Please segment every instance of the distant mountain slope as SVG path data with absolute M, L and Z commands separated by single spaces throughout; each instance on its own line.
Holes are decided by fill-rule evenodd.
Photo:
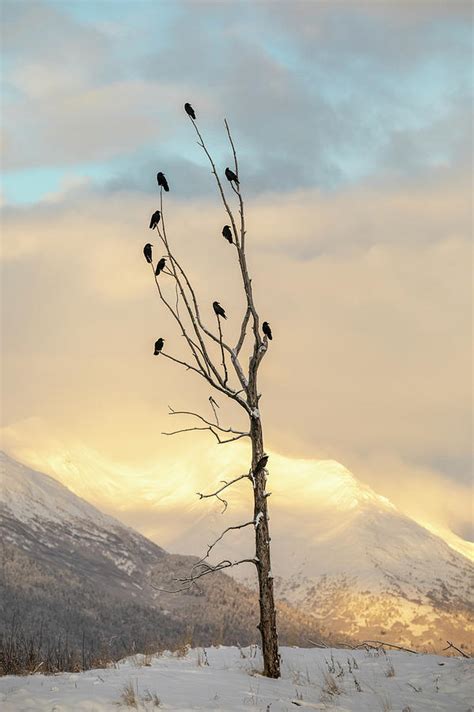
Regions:
M 258 640 L 255 595 L 223 573 L 202 580 L 199 588 L 178 594 L 169 594 L 158 589 L 176 589 L 174 578 L 187 575 L 196 558 L 170 554 L 138 533 L 96 509 L 49 476 L 31 470 L 1 453 L 0 458 L 0 528 L 1 532 L 0 611 L 0 634 L 18 625 L 27 633 L 40 629 L 51 644 L 56 638 L 67 636 L 68 645 L 82 645 L 84 635 L 88 645 L 120 655 L 151 646 L 175 647 L 187 642 L 199 645 L 214 643 L 247 644 Z M 283 606 L 282 639 L 290 643 L 302 642 L 315 626 L 309 617 Z
M 292 466 L 298 469 L 297 492 L 286 459 L 272 456 L 269 486 L 273 493 L 271 500 L 272 564 L 278 598 L 314 616 L 323 631 L 337 638 L 381 638 L 418 647 L 440 650 L 446 645 L 446 638 L 453 639 L 472 648 L 473 632 L 472 627 L 474 567 L 469 560 L 449 547 L 444 541 L 398 511 L 390 501 L 356 479 L 346 468 L 334 461 L 300 461 Z M 219 524 L 211 513 L 180 539 L 179 546 L 191 546 L 191 541 L 203 545 Z M 248 550 L 249 540 L 242 536 L 224 544 L 218 555 L 236 557 Z M 247 580 L 237 568 L 232 573 L 242 581 Z
M 446 543 L 411 520 L 390 508 L 366 502 L 354 510 L 343 525 L 327 530 L 323 540 L 317 537 L 306 544 L 306 551 L 288 558 L 284 555 L 286 573 L 276 581 L 278 595 L 284 600 L 313 613 L 324 628 L 336 634 L 359 638 L 381 638 L 418 647 L 432 647 L 439 650 L 446 645 L 446 639 L 454 639 L 468 647 L 472 647 L 472 589 L 474 569 L 470 561 L 451 549 Z M 276 551 L 276 566 L 281 553 Z

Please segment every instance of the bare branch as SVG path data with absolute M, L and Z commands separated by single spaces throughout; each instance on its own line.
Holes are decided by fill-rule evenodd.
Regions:
M 254 520 L 244 523 L 243 524 L 230 526 L 225 529 L 213 543 L 209 545 L 205 556 L 196 563 L 192 568 L 193 571 L 196 568 L 206 560 L 209 556 L 211 552 L 218 543 L 222 540 L 227 532 L 242 529 L 254 524 Z
M 187 370 L 191 370 L 199 374 L 199 375 L 203 375 L 202 372 L 186 362 L 180 360 L 170 355 L 163 351 L 161 351 L 160 355 L 168 359 L 185 367 Z
M 232 187 L 239 200 L 239 209 L 241 225 L 240 230 L 240 247 L 243 252 L 245 249 L 245 221 L 243 201 L 240 190 L 240 182 L 236 188 L 232 183 Z M 238 161 L 235 147 L 227 120 L 225 118 L 224 122 L 233 153 L 235 170 L 237 177 L 239 176 Z
M 232 562 L 229 560 L 224 560 L 215 566 L 203 563 L 203 571 L 185 578 L 174 578 L 175 581 L 184 583 L 185 585 L 173 590 L 171 590 L 156 586 L 149 582 L 150 587 L 158 591 L 173 594 L 179 593 L 188 590 L 197 585 L 196 581 L 206 575 L 237 566 L 244 563 L 251 563 L 257 566 L 258 560 L 251 558 L 247 559 L 242 559 L 238 561 Z
M 413 654 L 420 654 L 414 650 L 384 641 L 372 640 L 364 640 L 360 645 L 376 644 L 380 647 L 386 646 L 397 649 L 412 653 Z
M 252 288 L 247 266 L 246 262 L 245 247 L 245 220 L 244 205 L 239 183 L 236 187 L 232 183 L 232 189 L 237 196 L 239 201 L 240 223 L 240 244 L 237 245 L 238 249 L 238 253 L 242 276 L 248 304 L 253 317 L 253 325 L 255 338 L 258 348 L 261 343 L 261 338 L 259 332 L 259 317 L 254 304 Z M 229 125 L 225 118 L 224 122 L 233 154 L 237 177 L 238 175 L 238 167 L 237 156 Z
M 219 335 L 219 339 L 221 350 L 222 359 L 222 363 L 224 371 L 224 387 L 227 383 L 228 379 L 228 373 L 226 364 L 225 360 L 222 331 L 221 325 L 220 318 L 218 314 L 216 314 L 217 324 L 218 322 Z
M 216 424 L 219 425 L 219 420 L 216 408 L 219 408 L 219 406 L 212 396 L 212 394 L 209 398 L 209 401 L 214 413 Z
M 215 177 L 221 196 L 223 203 L 231 221 L 234 236 L 237 248 L 239 245 L 239 237 L 234 217 L 227 201 L 225 195 L 214 161 L 205 144 L 202 136 L 195 122 L 191 121 L 199 138 L 198 145 L 204 150 L 211 165 L 212 171 Z
M 322 641 L 317 642 L 310 639 L 308 639 L 308 643 L 309 642 L 313 645 L 318 648 L 328 648 L 328 645 L 327 645 Z
M 239 339 L 236 346 L 234 351 L 235 353 L 235 357 L 237 358 L 243 345 L 246 335 L 246 330 L 251 313 L 251 311 L 248 306 L 243 319 Z
M 220 497 L 220 493 L 237 482 L 243 479 L 247 479 L 251 480 L 251 476 L 248 474 L 244 474 L 237 477 L 230 481 L 221 480 L 224 482 L 224 485 L 213 492 L 204 494 L 199 492 L 196 492 L 200 499 L 205 499 L 214 497 L 223 503 L 224 507 L 222 513 L 227 509 L 228 503 L 224 498 Z
M 160 199 L 161 214 L 163 227 L 163 234 L 157 226 L 157 231 L 166 249 L 171 266 L 172 275 L 178 288 L 190 318 L 192 326 L 200 344 L 200 349 L 209 375 L 211 370 L 218 381 L 222 384 L 222 380 L 218 372 L 208 354 L 194 315 L 178 276 L 175 265 L 176 260 L 172 254 L 169 246 L 165 230 L 162 200 L 162 192 L 161 190 Z M 183 328 L 182 323 L 180 324 Z
M 231 427 L 225 428 L 208 420 L 199 414 L 194 412 L 188 411 L 176 411 L 170 406 L 168 406 L 170 416 L 177 415 L 189 415 L 197 418 L 203 422 L 207 425 L 220 431 L 226 433 L 232 433 L 240 435 L 249 435 L 249 433 L 247 432 L 236 430 Z
M 182 334 L 185 338 L 198 366 L 198 371 L 200 374 L 205 376 L 204 368 L 197 354 L 196 344 L 191 340 L 179 315 L 173 308 L 164 296 L 161 289 L 157 276 L 155 274 L 153 263 L 151 263 L 151 267 L 154 279 L 160 299 L 165 305 L 180 327 Z
M 226 388 L 228 378 L 226 369 L 224 381 L 221 377 L 207 351 L 200 329 L 206 333 L 208 332 L 201 324 L 198 305 L 194 290 L 184 270 L 174 256 L 170 249 L 166 232 L 165 219 L 163 209 L 163 191 L 161 187 L 160 194 L 160 204 L 163 235 L 157 226 L 158 233 L 165 247 L 170 260 L 172 273 L 180 292 L 196 335 L 200 344 L 200 350 L 203 356 L 209 375 L 209 369 L 213 372 L 214 376 L 222 387 Z M 194 306 L 195 312 L 193 312 L 182 285 L 176 267 L 183 277 L 190 292 Z M 212 338 L 217 338 L 212 335 Z
M 244 563 L 251 563 L 257 566 L 258 562 L 255 558 L 247 558 L 232 562 L 229 560 L 223 560 L 214 566 L 203 561 L 199 566 L 203 569 L 197 573 L 192 572 L 191 576 L 176 580 L 183 583 L 192 583 L 206 575 L 237 566 Z
M 240 439 L 244 437 L 250 437 L 250 433 L 242 433 L 230 438 L 222 439 L 219 435 L 213 428 L 217 426 L 199 426 L 197 427 L 183 428 L 175 431 L 169 432 L 162 432 L 161 435 L 171 436 L 187 432 L 196 431 L 208 431 L 212 433 L 215 437 L 219 445 L 220 444 L 226 444 Z
M 247 384 L 242 368 L 238 360 L 238 351 L 234 352 L 228 344 L 222 339 L 222 332 L 220 332 L 220 339 L 214 334 L 204 325 L 202 321 L 198 304 L 194 290 L 185 273 L 178 262 L 174 260 L 178 268 L 181 272 L 186 282 L 192 296 L 197 322 L 204 333 L 216 343 L 225 349 L 229 353 L 236 372 L 240 382 L 244 389 L 246 388 Z M 244 331 L 243 338 L 245 337 L 245 328 L 242 330 Z M 246 317 L 246 324 L 248 321 L 248 317 Z
M 445 651 L 451 649 L 451 648 L 457 651 L 463 657 L 469 659 L 471 658 L 471 656 L 465 653 L 451 642 L 447 640 L 448 646 L 442 650 Z
M 188 334 L 181 318 L 164 296 L 157 277 L 154 273 L 154 266 L 151 264 L 152 271 L 159 296 L 180 327 L 182 333 L 185 338 L 198 366 L 195 370 L 203 377 L 217 390 L 219 390 L 238 402 L 246 411 L 250 413 L 250 409 L 247 403 L 239 396 L 239 392 L 236 391 L 228 385 L 224 385 L 223 381 L 206 352 L 203 352 L 191 338 Z M 218 382 L 216 382 L 211 376 L 209 369 L 210 368 L 217 374 Z M 203 365 L 197 353 L 200 353 L 206 368 Z M 170 260 L 174 260 L 169 251 Z

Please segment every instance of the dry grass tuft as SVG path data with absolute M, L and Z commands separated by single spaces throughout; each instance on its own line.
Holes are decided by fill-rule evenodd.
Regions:
M 123 688 L 120 697 L 120 704 L 128 707 L 137 708 L 138 704 L 137 695 L 134 687 L 132 682 L 130 680 Z

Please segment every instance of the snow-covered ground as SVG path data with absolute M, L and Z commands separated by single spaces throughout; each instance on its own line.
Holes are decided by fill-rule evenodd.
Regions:
M 123 709 L 154 710 L 216 710 L 231 712 L 253 709 L 264 712 L 280 712 L 298 709 L 367 712 L 437 712 L 474 712 L 471 702 L 474 698 L 472 660 L 413 654 L 400 651 L 386 653 L 345 650 L 282 648 L 282 679 L 270 680 L 259 675 L 261 661 L 259 653 L 253 648 L 223 648 L 192 649 L 184 656 L 168 653 L 150 658 L 141 655 L 121 661 L 114 667 L 74 674 L 64 673 L 53 676 L 36 675 L 25 677 L 8 676 L 0 679 L 0 709 L 4 712 L 98 712 Z

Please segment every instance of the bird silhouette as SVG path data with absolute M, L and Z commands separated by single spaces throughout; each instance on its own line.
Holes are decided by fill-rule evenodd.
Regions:
M 213 308 L 215 313 L 218 317 L 220 316 L 224 318 L 224 319 L 228 319 L 223 308 L 217 301 L 213 301 Z
M 164 344 L 164 339 L 160 337 L 155 343 L 154 350 L 154 355 L 159 355 L 163 348 Z
M 195 112 L 192 106 L 191 106 L 189 102 L 185 103 L 184 108 L 187 114 L 194 120 L 196 119 L 196 117 Z
M 167 258 L 163 257 L 158 261 L 155 272 L 155 276 L 158 276 L 160 273 L 164 268 L 166 264 L 166 259 Z
M 169 192 L 169 186 L 167 180 L 165 176 L 162 172 L 158 172 L 157 175 L 157 180 L 158 186 L 162 186 L 165 191 L 165 192 Z
M 231 169 L 227 167 L 225 171 L 226 178 L 230 181 L 228 182 L 234 182 L 238 185 L 239 185 L 239 181 L 237 176 Z
M 143 253 L 147 262 L 151 264 L 152 262 L 152 249 L 153 245 L 149 243 L 148 243 L 144 246 Z
M 256 466 L 254 470 L 255 475 L 265 468 L 268 462 L 269 456 L 264 453 L 260 459 L 258 461 Z
M 160 211 L 158 210 L 156 211 L 155 211 L 151 217 L 150 222 L 149 228 L 151 229 L 155 229 L 160 221 Z
M 229 225 L 225 225 L 223 229 L 222 230 L 222 234 L 225 239 L 231 244 L 233 244 L 232 233 L 231 228 Z
M 267 336 L 269 340 L 272 340 L 272 332 L 270 326 L 268 322 L 264 321 L 262 325 L 262 329 L 263 333 Z

